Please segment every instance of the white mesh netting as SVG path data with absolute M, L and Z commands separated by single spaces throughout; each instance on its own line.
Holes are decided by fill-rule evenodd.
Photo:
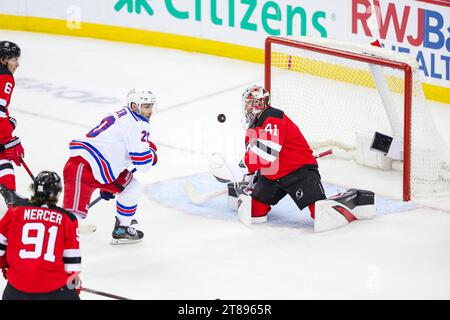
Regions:
M 283 109 L 292 120 L 298 124 L 313 149 L 325 147 L 335 147 L 349 151 L 356 149 L 355 133 L 376 131 L 398 137 L 403 139 L 405 100 L 405 74 L 403 70 L 389 67 L 375 66 L 368 63 L 339 57 L 327 53 L 319 52 L 273 43 L 271 47 L 271 100 L 273 106 Z M 355 53 L 359 56 L 379 57 L 386 60 L 407 63 L 413 69 L 412 98 L 411 113 L 411 197 L 419 197 L 450 192 L 450 154 L 448 148 L 438 132 L 430 115 L 419 77 L 417 62 L 409 56 L 376 47 L 327 39 L 300 38 L 294 40 L 336 50 Z

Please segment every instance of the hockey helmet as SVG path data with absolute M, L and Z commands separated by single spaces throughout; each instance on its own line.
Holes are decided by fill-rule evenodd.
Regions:
M 0 58 L 4 58 L 8 59 L 12 58 L 16 58 L 20 57 L 21 53 L 21 51 L 20 47 L 16 44 L 12 42 L 8 41 L 0 41 Z
M 147 90 L 132 89 L 128 92 L 127 97 L 127 106 L 131 107 L 131 103 L 135 103 L 136 104 L 138 109 L 138 113 L 141 113 L 141 108 L 142 104 L 151 104 L 154 113 L 156 110 L 156 97 L 151 91 Z
M 42 202 L 56 202 L 60 192 L 62 191 L 62 184 L 61 179 L 56 172 L 48 171 L 41 171 L 35 178 L 32 187 L 34 193 L 33 198 Z
M 270 105 L 270 95 L 268 91 L 261 86 L 257 85 L 253 85 L 245 89 L 244 93 L 242 95 L 242 102 L 243 110 L 246 120 L 246 122 L 250 123 L 256 118 L 257 114 L 259 114 L 266 110 Z

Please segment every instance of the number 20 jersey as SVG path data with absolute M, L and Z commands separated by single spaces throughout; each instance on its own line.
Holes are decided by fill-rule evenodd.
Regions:
M 121 172 L 131 166 L 134 166 L 139 172 L 147 172 L 152 166 L 156 158 L 156 151 L 149 147 L 149 142 L 150 128 L 148 120 L 133 111 L 130 108 L 126 107 L 121 110 L 110 115 L 102 120 L 100 124 L 88 133 L 84 138 L 73 140 L 70 144 L 70 157 L 80 156 L 89 162 L 91 168 L 95 179 L 102 184 L 110 184 L 118 177 Z
M 46 293 L 56 290 L 65 286 L 69 277 L 68 273 L 81 271 L 81 256 L 78 237 L 78 220 L 74 215 L 58 207 L 36 206 L 27 202 L 18 206 L 14 205 L 8 209 L 5 215 L 0 221 L 0 267 L 5 266 L 6 260 L 9 267 L 8 274 L 8 281 L 15 289 L 29 293 Z

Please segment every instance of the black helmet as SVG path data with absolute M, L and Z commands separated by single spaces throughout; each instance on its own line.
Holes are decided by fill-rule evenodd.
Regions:
M 32 200 L 43 203 L 45 202 L 56 203 L 58 199 L 59 194 L 62 190 L 62 184 L 61 179 L 56 172 L 48 171 L 41 171 L 35 178 L 32 187 L 34 194 Z
M 0 41 L 0 58 L 5 58 L 7 59 L 16 57 L 20 57 L 21 53 L 21 51 L 20 47 L 16 44 L 12 42 L 8 41 Z

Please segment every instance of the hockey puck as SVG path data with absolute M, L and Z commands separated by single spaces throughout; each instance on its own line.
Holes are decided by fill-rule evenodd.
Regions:
M 226 116 L 224 114 L 220 114 L 217 116 L 217 120 L 221 123 L 225 122 L 226 120 Z

